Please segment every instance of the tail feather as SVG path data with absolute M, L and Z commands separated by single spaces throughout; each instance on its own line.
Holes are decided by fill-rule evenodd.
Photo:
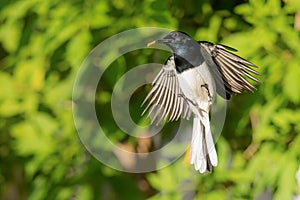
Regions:
M 194 165 L 196 170 L 199 170 L 200 173 L 205 173 L 206 171 L 211 172 L 213 166 L 217 166 L 218 161 L 213 139 L 210 128 L 209 119 L 208 113 L 204 112 L 201 113 L 203 114 L 199 117 L 195 117 L 193 123 L 193 131 L 191 147 L 190 163 Z
M 205 138 L 207 150 L 208 154 L 206 155 L 209 156 L 210 161 L 213 167 L 217 166 L 218 162 L 217 155 L 214 142 L 211 131 L 210 126 L 209 117 L 208 113 L 204 112 L 202 117 L 203 117 L 201 121 L 203 124 L 205 128 Z

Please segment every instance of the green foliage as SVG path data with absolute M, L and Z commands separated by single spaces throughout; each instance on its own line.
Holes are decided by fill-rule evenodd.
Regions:
M 202 1 L 160 1 L 156 0 L 144 1 L 131 0 L 127 1 L 41 0 L 27 0 L 13 1 L 3 0 L 0 4 L 0 98 L 0 199 L 145 199 L 180 199 L 184 198 L 207 199 L 254 199 L 265 191 L 269 191 L 274 199 L 290 199 L 295 195 L 300 195 L 295 175 L 300 163 L 300 68 L 300 43 L 299 20 L 300 4 L 298 0 L 251 0 L 242 4 L 238 1 L 227 2 L 210 0 Z M 94 160 L 86 151 L 78 139 L 72 116 L 72 89 L 75 77 L 80 65 L 91 49 L 108 37 L 128 29 L 149 26 L 177 29 L 187 32 L 198 40 L 207 40 L 231 46 L 239 50 L 239 54 L 260 66 L 259 70 L 263 75 L 255 93 L 236 96 L 229 102 L 225 126 L 217 145 L 219 164 L 212 174 L 201 175 L 194 171 L 193 166 L 185 166 L 181 157 L 175 164 L 156 172 L 143 175 L 131 175 L 115 171 Z M 98 111 L 107 115 L 104 128 L 110 132 L 112 141 L 128 140 L 114 123 L 109 108 L 111 91 L 118 78 L 131 67 L 153 61 L 155 51 L 144 50 L 140 52 L 132 52 L 117 60 L 112 66 L 119 69 L 109 71 L 101 83 L 102 90 L 97 94 Z M 141 113 L 139 105 L 144 94 L 138 94 L 132 101 L 133 105 L 132 112 Z M 164 133 L 164 138 L 169 139 L 172 127 L 168 126 Z M 161 56 L 161 63 L 166 58 Z M 136 144 L 135 140 L 128 144 Z

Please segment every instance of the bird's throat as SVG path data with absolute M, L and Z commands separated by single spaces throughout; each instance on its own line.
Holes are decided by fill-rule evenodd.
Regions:
M 182 73 L 182 72 L 187 70 L 192 69 L 200 65 L 201 65 L 202 62 L 195 62 L 193 63 L 182 57 L 178 55 L 174 54 L 175 67 L 177 72 L 178 73 Z

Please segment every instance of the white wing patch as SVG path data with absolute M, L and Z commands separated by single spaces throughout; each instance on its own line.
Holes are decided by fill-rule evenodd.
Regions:
M 184 97 L 179 85 L 178 78 L 176 74 L 174 58 L 175 57 L 171 56 L 166 63 L 162 68 L 152 83 L 153 86 L 149 93 L 146 97 L 142 104 L 142 105 L 148 100 L 150 100 L 147 106 L 143 112 L 142 116 L 148 109 L 149 111 L 147 118 L 152 114 L 154 114 L 152 118 L 151 123 L 153 123 L 157 117 L 158 118 L 157 125 L 161 120 L 166 120 L 171 121 L 178 120 L 181 115 L 184 119 L 189 119 L 191 112 L 187 101 Z

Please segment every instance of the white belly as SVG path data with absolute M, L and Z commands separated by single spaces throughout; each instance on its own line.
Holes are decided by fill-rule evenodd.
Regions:
M 188 100 L 189 98 L 189 104 L 193 112 L 197 115 L 199 114 L 199 108 L 208 111 L 211 104 L 214 93 L 214 86 L 210 74 L 203 74 L 205 73 L 209 73 L 209 71 L 204 71 L 204 73 L 202 73 L 203 69 L 200 68 L 206 67 L 206 65 L 204 66 L 200 66 L 196 68 L 189 69 L 179 74 L 177 74 L 178 78 L 179 84 L 183 93 Z

